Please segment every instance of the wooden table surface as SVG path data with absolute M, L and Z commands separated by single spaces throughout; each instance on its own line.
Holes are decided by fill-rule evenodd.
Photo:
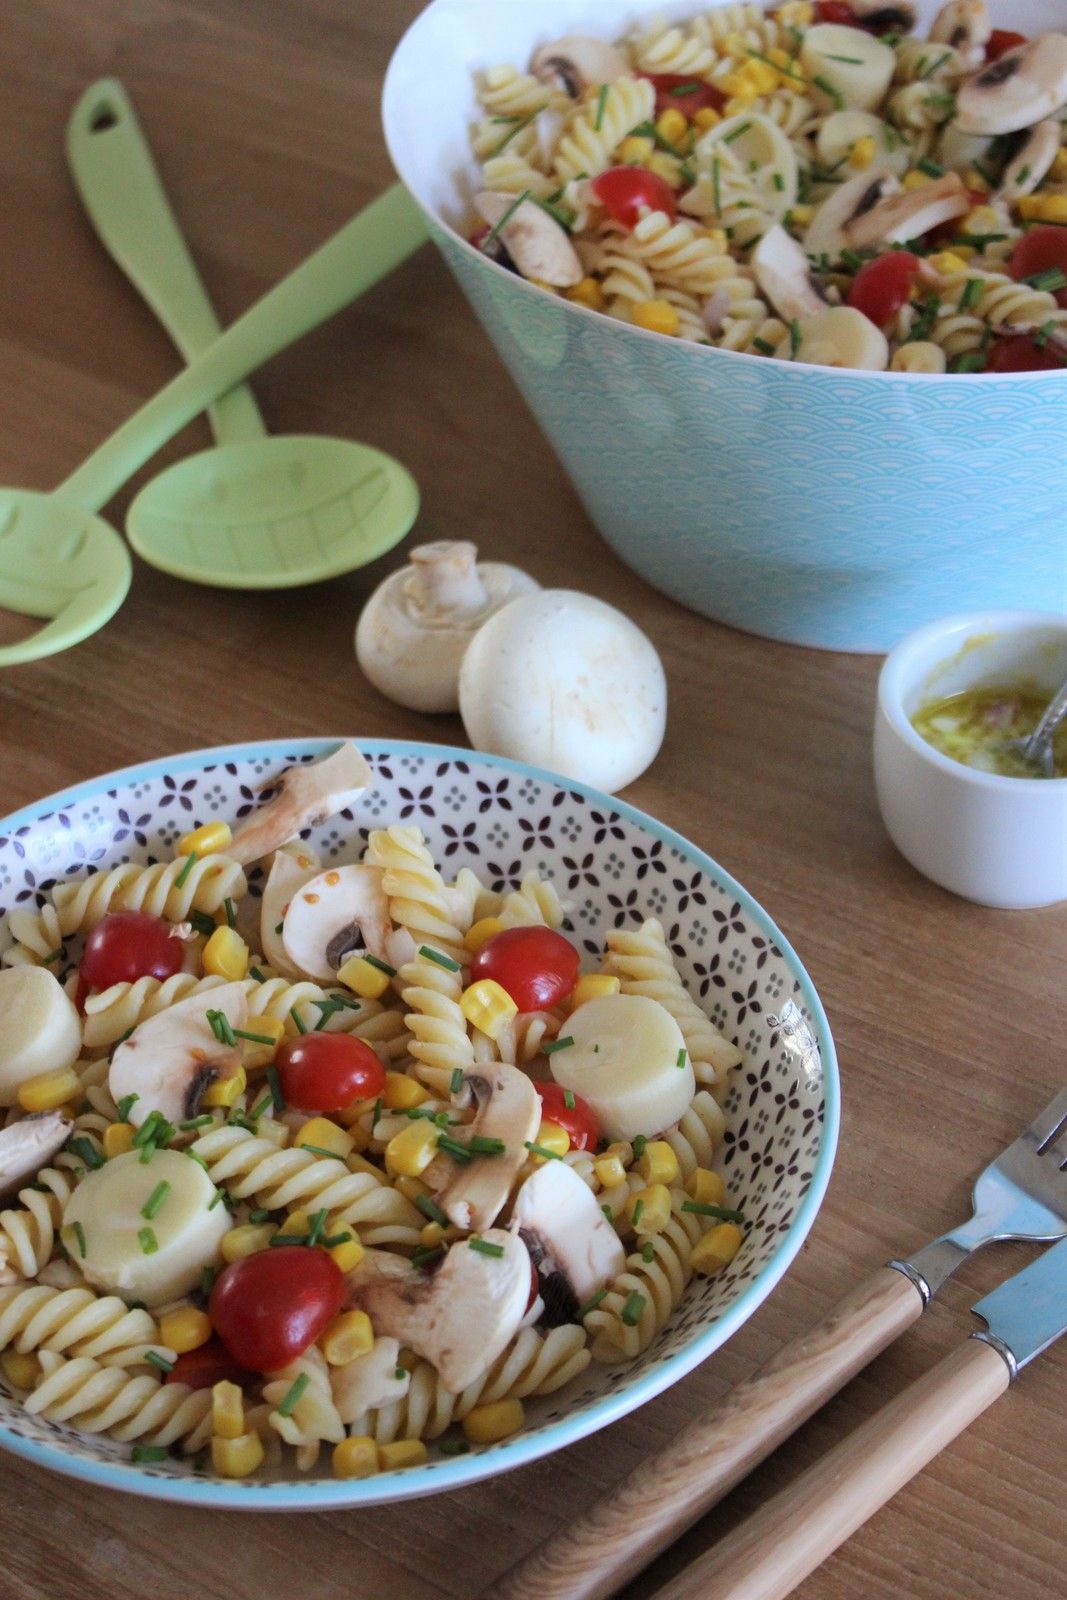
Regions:
M 878 661 L 771 645 L 692 616 L 624 570 L 600 540 L 440 261 L 428 248 L 368 296 L 258 375 L 256 388 L 273 429 L 349 435 L 397 454 L 423 489 L 420 538 L 474 538 L 487 556 L 517 560 L 545 583 L 584 588 L 629 611 L 661 648 L 670 681 L 670 721 L 662 755 L 626 797 L 697 841 L 745 883 L 792 939 L 825 1001 L 841 1057 L 845 1116 L 828 1200 L 798 1261 L 769 1301 L 708 1365 L 621 1423 L 527 1469 L 454 1495 L 356 1514 L 230 1518 L 95 1491 L 0 1455 L 5 1527 L 0 1593 L 14 1600 L 95 1600 L 121 1592 L 157 1600 L 247 1600 L 275 1594 L 306 1600 L 331 1592 L 377 1600 L 471 1597 L 827 1308 L 861 1274 L 952 1224 L 965 1213 L 971 1177 L 1065 1079 L 1067 909 L 1011 915 L 970 906 L 927 883 L 894 854 L 876 816 L 868 737 Z M 94 76 L 120 76 L 139 108 L 182 223 L 224 320 L 238 313 L 390 179 L 376 108 L 384 64 L 419 0 L 39 0 L 5 9 L 0 107 L 0 482 L 48 488 L 176 370 L 171 345 L 91 235 L 64 169 L 63 126 L 76 97 Z M 189 587 L 138 564 L 130 597 L 111 625 L 74 651 L 0 675 L 0 814 L 110 768 L 195 746 L 333 731 L 463 742 L 459 720 L 421 718 L 386 703 L 361 680 L 352 655 L 352 624 L 390 560 L 326 586 L 271 596 Z M 1019 1385 L 797 1592 L 806 1600 L 1055 1600 L 1064 1593 L 1067 1343 L 1034 1364 Z M 1026 1258 L 1019 1246 L 997 1248 L 963 1270 L 928 1316 L 628 1593 L 641 1594 L 761 1501 L 970 1332 L 969 1303 Z M 171 460 L 207 442 L 200 420 L 166 452 Z

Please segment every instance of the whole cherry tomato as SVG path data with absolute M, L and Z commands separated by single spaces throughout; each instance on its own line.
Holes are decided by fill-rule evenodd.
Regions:
M 543 1117 L 564 1128 L 569 1137 L 572 1148 L 580 1150 L 595 1149 L 601 1137 L 599 1122 L 591 1106 L 580 1096 L 551 1081 L 535 1081 L 534 1086 L 541 1100 Z M 574 1103 L 568 1105 L 568 1097 Z
M 721 111 L 726 101 L 726 96 L 721 90 L 697 78 L 676 74 L 648 74 L 642 74 L 653 86 L 656 94 L 655 111 L 657 115 L 667 109 L 678 109 L 690 120 L 698 110 L 707 109 Z
M 857 273 L 848 293 L 848 304 L 861 312 L 880 328 L 888 323 L 908 300 L 920 265 L 918 257 L 908 251 L 890 251 L 864 263 Z
M 579 952 L 560 933 L 540 925 L 516 927 L 497 933 L 485 943 L 474 957 L 471 968 L 472 981 L 490 978 L 500 984 L 521 1011 L 528 1012 L 553 1006 L 570 994 L 578 980 Z
M 665 212 L 673 221 L 676 216 L 677 208 L 674 192 L 664 179 L 644 168 L 633 166 L 620 166 L 608 170 L 592 180 L 591 189 L 615 220 L 628 229 L 634 228 L 640 219 L 643 209 Z
M 985 49 L 985 58 L 988 63 L 996 60 L 1009 51 L 1028 42 L 1027 37 L 1017 32 L 1008 30 L 994 29 L 991 33 Z
M 211 1388 L 217 1382 L 226 1380 L 239 1384 L 248 1382 L 254 1375 L 234 1359 L 218 1337 L 213 1337 L 200 1347 L 178 1355 L 165 1381 L 182 1383 L 193 1389 Z
M 986 371 L 994 373 L 1015 373 L 1044 370 L 1064 370 L 1067 366 L 1064 357 L 1047 344 L 1043 346 L 1036 343 L 1029 334 L 1003 336 L 993 342 L 989 350 Z
M 89 934 L 79 968 L 77 999 L 80 1006 L 90 990 L 102 990 L 120 982 L 133 982 L 146 975 L 163 981 L 182 969 L 184 942 L 175 935 L 174 927 L 162 919 L 137 910 L 125 910 L 107 914 Z
M 372 1048 L 362 1040 L 343 1033 L 310 1032 L 280 1044 L 275 1061 L 284 1098 L 287 1104 L 303 1111 L 331 1113 L 338 1111 L 358 1100 L 371 1099 L 384 1093 L 386 1085 L 385 1070 Z
M 1010 262 L 1010 271 L 1013 278 L 1019 280 L 1032 277 L 1037 274 L 1058 269 L 1067 275 L 1067 229 L 1052 224 L 1035 227 L 1024 233 L 1014 248 Z M 1067 284 L 1053 292 L 1060 308 L 1067 308 Z
M 243 1366 L 257 1372 L 275 1372 L 304 1352 L 322 1333 L 340 1309 L 344 1291 L 344 1277 L 338 1266 L 324 1250 L 297 1245 L 266 1249 L 231 1263 L 218 1275 L 210 1299 L 210 1315 L 216 1331 L 230 1355 Z

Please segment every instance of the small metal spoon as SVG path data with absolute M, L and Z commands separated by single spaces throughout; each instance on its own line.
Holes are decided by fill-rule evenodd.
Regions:
M 1058 726 L 1067 714 L 1067 682 L 1066 680 L 1052 698 L 1033 731 L 1028 737 L 1010 741 L 1002 747 L 1004 755 L 1018 759 L 1035 777 L 1050 778 L 1055 777 L 1054 764 L 1053 739 Z

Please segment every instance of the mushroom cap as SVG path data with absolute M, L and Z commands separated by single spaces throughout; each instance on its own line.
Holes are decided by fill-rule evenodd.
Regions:
M 399 1340 L 389 1337 L 376 1338 L 370 1350 L 337 1368 L 331 1369 L 330 1378 L 333 1399 L 342 1422 L 349 1425 L 369 1411 L 397 1402 L 406 1395 L 410 1386 L 410 1374 L 404 1370 L 403 1377 L 397 1377 L 400 1348 Z
M 71 1132 L 71 1122 L 57 1110 L 27 1115 L 0 1131 L 0 1196 L 9 1194 L 31 1178 L 62 1148 Z
M 630 68 L 618 51 L 605 40 L 585 35 L 572 35 L 547 43 L 534 52 L 530 62 L 530 71 L 541 82 L 562 87 L 573 98 L 577 98 L 581 90 L 587 86 L 611 83 L 622 77 L 630 75 Z
M 802 248 L 811 256 L 826 254 L 835 259 L 846 242 L 845 229 L 858 217 L 873 209 L 887 197 L 901 191 L 897 177 L 885 166 L 877 163 L 843 183 L 819 205 L 805 235 Z
M 865 209 L 844 225 L 843 234 L 848 244 L 856 248 L 917 238 L 945 222 L 967 213 L 972 206 L 965 183 L 956 172 L 948 172 L 916 190 L 892 194 L 873 207 Z
M 1004 54 L 963 83 L 958 92 L 955 122 L 963 132 L 998 135 L 1018 131 L 1050 116 L 1067 102 L 1067 35 L 1049 31 Z
M 269 780 L 263 787 L 278 789 L 271 799 L 250 815 L 236 831 L 226 854 L 243 865 L 261 859 L 295 837 L 302 829 L 318 825 L 352 805 L 373 783 L 373 775 L 367 762 L 355 745 L 345 742 L 327 758 L 317 762 L 289 767 L 278 778 Z
M 539 765 L 611 792 L 635 780 L 656 757 L 665 731 L 667 694 L 662 664 L 652 643 L 622 612 L 590 596 L 567 590 L 546 590 L 510 602 L 477 632 L 464 658 L 460 675 L 460 710 L 473 747 Z
M 482 219 L 493 227 L 500 227 L 499 234 L 515 267 L 522 276 L 555 287 L 572 287 L 582 280 L 584 269 L 567 232 L 550 214 L 532 200 L 524 199 L 516 205 L 514 196 L 486 190 L 478 193 L 474 199 L 474 205 Z
M 984 48 L 991 35 L 992 26 L 984 0 L 948 0 L 935 17 L 928 34 L 930 40 L 947 44 L 958 52 L 966 68 L 977 68 L 984 62 Z
M 511 1225 L 524 1240 L 543 1283 L 547 1319 L 556 1323 L 573 1320 L 575 1311 L 625 1267 L 625 1252 L 613 1226 L 609 1223 L 590 1187 L 563 1161 L 548 1161 L 523 1182 L 512 1209 Z
M 781 317 L 788 321 L 818 312 L 825 305 L 812 284 L 808 258 L 801 246 L 777 223 L 764 234 L 752 254 L 751 261 L 758 285 Z
M 313 853 L 303 848 L 282 847 L 275 854 L 260 902 L 259 944 L 266 962 L 285 977 L 294 978 L 300 975 L 287 956 L 280 931 L 293 896 L 322 870 L 320 861 Z
M 1036 124 L 1029 132 L 1003 172 L 996 198 L 1009 203 L 1034 190 L 1046 175 L 1055 160 L 1061 145 L 1061 127 L 1056 119 L 1050 118 Z
M 287 959 L 298 972 L 316 981 L 332 981 L 348 953 L 362 947 L 379 958 L 385 958 L 387 936 L 391 926 L 380 868 L 367 865 L 347 865 L 322 871 L 295 890 L 284 917 L 281 935 Z
M 220 1043 L 206 1018 L 209 1011 L 221 1011 L 233 1029 L 245 1029 L 248 1012 L 247 996 L 243 983 L 234 982 L 193 994 L 140 1023 L 114 1051 L 108 1075 L 108 1088 L 116 1103 L 128 1095 L 135 1095 L 127 1120 L 139 1127 L 154 1109 L 174 1123 L 196 1116 L 203 1093 L 213 1081 L 232 1076 L 240 1064 L 240 1051 Z
M 465 1229 L 482 1230 L 492 1225 L 505 1205 L 519 1171 L 527 1159 L 526 1142 L 534 1140 L 541 1120 L 541 1102 L 531 1079 L 516 1067 L 505 1063 L 493 1063 L 467 1072 L 458 1100 L 474 1099 L 478 1108 L 474 1120 L 465 1131 L 468 1136 L 498 1139 L 505 1145 L 502 1154 L 477 1156 L 458 1167 L 435 1199 L 452 1223 Z

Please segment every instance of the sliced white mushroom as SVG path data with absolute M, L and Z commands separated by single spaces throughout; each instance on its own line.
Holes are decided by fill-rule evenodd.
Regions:
M 895 3 L 889 3 L 885 0 L 850 0 L 850 8 L 855 17 L 862 20 L 869 26 L 894 32 L 908 32 L 915 27 L 917 19 L 917 7 L 911 0 L 899 0 Z
M 995 136 L 966 133 L 952 121 L 941 130 L 936 149 L 936 159 L 944 167 L 959 170 L 965 170 L 976 163 L 984 160 L 995 142 Z
M 53 973 L 44 967 L 21 965 L 0 971 L 0 1106 L 10 1106 L 16 1103 L 19 1086 L 28 1079 L 49 1070 L 69 1067 L 77 1058 L 81 1043 L 81 1024 L 76 1008 Z
M 623 1269 L 626 1255 L 613 1226 L 607 1220 L 591 1189 L 563 1161 L 548 1161 L 521 1185 L 512 1211 L 511 1224 L 523 1240 L 538 1273 L 546 1320 L 551 1327 L 575 1320 L 578 1308 Z
M 263 890 L 260 907 L 259 946 L 267 963 L 285 977 L 292 978 L 300 975 L 287 956 L 281 934 L 285 916 L 294 895 L 322 870 L 320 861 L 313 853 L 302 846 L 284 846 L 275 853 L 268 878 Z
M 463 1129 L 463 1143 L 486 1138 L 502 1145 L 498 1153 L 475 1155 L 470 1161 L 458 1164 L 452 1177 L 435 1198 L 452 1223 L 465 1229 L 481 1230 L 490 1227 L 505 1206 L 517 1175 L 528 1157 L 527 1143 L 534 1141 L 541 1119 L 541 1102 L 530 1078 L 516 1067 L 505 1063 L 491 1063 L 467 1073 L 455 1102 L 478 1107 L 473 1122 Z
M 816 137 L 816 150 L 822 169 L 830 171 L 845 163 L 857 142 L 865 138 L 873 139 L 875 146 L 875 162 L 878 169 L 890 171 L 899 177 L 909 169 L 913 148 L 901 132 L 873 113 L 856 110 L 840 110 L 832 113 L 821 121 Z
M 458 682 L 462 657 L 476 630 L 513 597 L 539 589 L 539 584 L 520 569 L 501 562 L 477 562 L 477 547 L 469 541 L 441 541 L 415 547 L 410 553 L 410 565 L 388 576 L 370 597 L 358 620 L 355 637 L 356 654 L 365 676 L 384 695 L 401 705 L 423 712 L 453 712 L 459 709 Z
M 941 224 L 966 214 L 971 208 L 971 200 L 962 178 L 956 172 L 948 172 L 917 189 L 892 195 L 872 208 L 864 211 L 845 224 L 843 231 L 847 244 L 856 249 L 919 238 Z
M 393 1253 L 368 1249 L 359 1265 L 348 1276 L 348 1304 L 367 1311 L 376 1334 L 395 1338 L 434 1365 L 445 1388 L 456 1394 L 478 1379 L 509 1343 L 523 1318 L 530 1289 L 530 1257 L 518 1234 L 494 1228 L 480 1237 L 487 1251 L 477 1247 L 479 1240 L 454 1243 L 437 1269 L 426 1273 Z
M 568 234 L 552 216 L 532 200 L 524 199 L 516 206 L 513 195 L 483 191 L 474 196 L 474 204 L 479 214 L 491 227 L 501 229 L 498 234 L 518 272 L 524 277 L 554 287 L 570 287 L 581 281 L 585 272 Z
M 995 135 L 1019 131 L 1053 115 L 1067 102 L 1067 34 L 1050 32 L 1041 35 L 1001 56 L 965 82 L 958 91 L 955 122 L 965 132 Z
M 808 91 L 822 110 L 850 108 L 872 111 L 882 100 L 891 82 L 896 64 L 895 52 L 876 37 L 857 28 L 830 23 L 816 25 L 806 31 L 799 56 L 809 79 Z
M 1003 172 L 996 198 L 1008 204 L 1033 191 L 1049 171 L 1059 152 L 1062 132 L 1059 122 L 1054 119 L 1046 119 L 1033 127 Z
M 530 62 L 530 70 L 541 82 L 562 88 L 573 99 L 578 99 L 583 89 L 589 86 L 615 82 L 619 78 L 632 75 L 629 65 L 617 50 L 603 39 L 582 35 L 570 35 L 541 46 L 533 55 Z
M 189 997 L 140 1023 L 129 1037 L 115 1048 L 108 1075 L 108 1088 L 116 1103 L 128 1096 L 135 1096 L 127 1119 L 137 1127 L 155 1110 L 173 1124 L 197 1116 L 203 1092 L 215 1081 L 232 1076 L 241 1064 L 240 1049 L 221 1042 L 208 1020 L 208 1012 L 221 1012 L 232 1029 L 245 1029 L 248 1012 L 247 995 L 243 984 L 235 981 Z
M 373 774 L 363 756 L 353 744 L 345 743 L 329 757 L 319 762 L 292 766 L 262 787 L 278 791 L 236 830 L 226 854 L 243 865 L 259 860 L 293 838 L 303 829 L 316 826 L 352 805 L 373 783 Z
M 400 1342 L 394 1337 L 376 1338 L 371 1349 L 340 1367 L 331 1369 L 330 1381 L 333 1400 L 342 1421 L 348 1426 L 369 1411 L 397 1402 L 405 1397 L 410 1386 L 410 1374 L 399 1366 Z
M 287 959 L 299 973 L 316 981 L 331 981 L 349 953 L 365 949 L 381 960 L 386 958 L 386 940 L 391 927 L 381 869 L 366 865 L 347 865 L 324 870 L 299 887 L 291 898 L 282 923 L 282 941 Z
M 70 1134 L 72 1124 L 59 1110 L 28 1115 L 0 1131 L 0 1196 L 7 1195 L 34 1178 L 39 1170 L 62 1148 Z
M 967 70 L 973 70 L 984 64 L 985 48 L 992 31 L 992 24 L 984 0 L 949 0 L 936 15 L 928 36 L 930 40 L 946 44 L 955 49 Z
M 813 314 L 822 308 L 824 303 L 812 284 L 808 258 L 801 246 L 780 225 L 775 225 L 763 237 L 752 254 L 751 263 L 759 287 L 781 317 L 787 321 Z
M 818 257 L 825 255 L 833 262 L 847 245 L 845 227 L 888 197 L 901 191 L 897 177 L 878 163 L 842 184 L 820 204 L 806 232 L 803 245 L 809 256 Z
M 884 333 L 860 311 L 850 306 L 826 307 L 816 315 L 803 321 L 800 328 L 801 338 L 795 359 L 800 363 L 863 370 L 886 370 L 889 358 L 889 347 Z

